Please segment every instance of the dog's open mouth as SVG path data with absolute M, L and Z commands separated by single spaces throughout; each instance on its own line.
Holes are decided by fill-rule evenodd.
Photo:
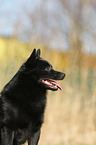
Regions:
M 53 89 L 57 89 L 56 90 L 59 88 L 62 92 L 62 87 L 58 84 L 52 80 L 46 79 L 44 79 L 40 81 L 42 82 L 42 83 L 48 86 Z

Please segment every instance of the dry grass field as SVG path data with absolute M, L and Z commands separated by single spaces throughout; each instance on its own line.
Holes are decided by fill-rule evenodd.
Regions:
M 86 85 L 87 81 L 86 78 L 83 78 L 82 80 L 82 84 L 81 88 L 78 89 L 77 84 L 73 84 L 73 86 L 70 85 L 67 81 L 69 76 L 67 76 L 65 82 L 65 83 L 60 84 L 63 85 L 63 90 L 61 93 L 60 91 L 56 92 L 50 92 L 48 96 L 48 101 L 46 109 L 45 122 L 43 126 L 41 138 L 40 143 L 40 145 L 45 145 L 43 144 L 50 145 L 96 145 L 96 81 L 95 83 L 96 77 L 94 79 L 94 86 L 91 91 L 89 91 Z
M 71 74 L 67 74 L 66 78 L 65 79 L 61 84 L 62 87 L 63 85 L 63 91 L 53 92 L 49 92 L 47 96 L 48 101 L 47 102 L 46 110 L 45 115 L 45 121 L 43 125 L 40 142 L 39 141 L 39 145 L 87 145 L 96 145 L 96 77 L 95 75 L 93 81 L 89 83 L 89 85 L 93 85 L 88 87 L 88 83 L 89 79 L 92 79 L 88 72 L 83 70 L 82 72 L 81 83 L 79 87 L 77 82 L 77 85 L 73 79 L 73 83 L 71 79 L 72 75 L 75 75 L 75 72 Z
M 62 85 L 63 91 L 61 91 L 53 92 L 49 91 L 47 97 L 47 104 L 45 114 L 45 121 L 42 128 L 41 133 L 41 138 L 39 142 L 39 145 L 96 145 L 96 61 L 94 61 L 93 60 L 93 56 L 90 57 L 90 60 L 87 56 L 80 60 L 81 64 L 80 65 L 84 67 L 78 67 L 79 64 L 77 62 L 78 55 L 76 58 L 76 53 L 73 53 L 73 56 L 69 57 L 71 56 L 67 53 L 64 58 L 62 53 L 53 53 L 47 50 L 48 49 L 43 49 L 42 53 L 43 57 L 52 62 L 53 66 L 59 70 L 63 71 L 67 74 L 65 80 L 60 82 L 61 87 Z M 0 41 L 0 90 L 2 90 L 3 86 L 9 81 L 24 61 L 29 55 L 30 50 L 25 49 L 29 46 L 22 45 L 16 42 L 12 41 L 9 44 L 9 40 L 5 42 L 7 43 L 1 43 Z M 70 61 L 71 67 L 68 66 L 68 65 Z M 95 59 L 96 60 L 96 57 L 94 57 Z M 71 62 L 70 60 L 71 57 Z

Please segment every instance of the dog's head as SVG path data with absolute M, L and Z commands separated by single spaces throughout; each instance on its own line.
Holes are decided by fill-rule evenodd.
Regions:
M 53 80 L 63 80 L 65 76 L 65 74 L 61 72 L 57 71 L 54 70 L 52 66 L 49 62 L 45 60 L 40 57 L 40 49 L 37 50 L 37 52 L 35 48 L 32 53 L 25 63 L 24 62 L 23 69 L 25 74 L 30 75 L 31 75 L 32 79 L 33 79 L 39 84 L 43 85 L 46 89 L 53 90 L 53 91 L 58 90 L 58 87 L 61 91 L 62 89 L 59 84 L 58 84 Z

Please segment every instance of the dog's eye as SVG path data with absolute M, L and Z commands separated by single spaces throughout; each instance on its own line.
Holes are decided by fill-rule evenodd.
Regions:
M 45 67 L 45 71 L 50 71 L 51 69 L 51 67 L 47 67 L 46 69 Z

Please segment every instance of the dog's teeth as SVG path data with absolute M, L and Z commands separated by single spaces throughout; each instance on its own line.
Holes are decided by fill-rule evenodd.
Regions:
M 44 80 L 45 84 L 49 85 L 53 85 L 50 83 L 46 80 L 45 82 Z
M 48 81 L 45 81 L 46 84 L 51 85 Z
M 61 86 L 55 82 L 53 80 L 53 82 L 49 80 L 42 80 L 43 83 L 51 87 L 52 88 L 57 89 L 58 87 L 61 91 L 62 90 Z

